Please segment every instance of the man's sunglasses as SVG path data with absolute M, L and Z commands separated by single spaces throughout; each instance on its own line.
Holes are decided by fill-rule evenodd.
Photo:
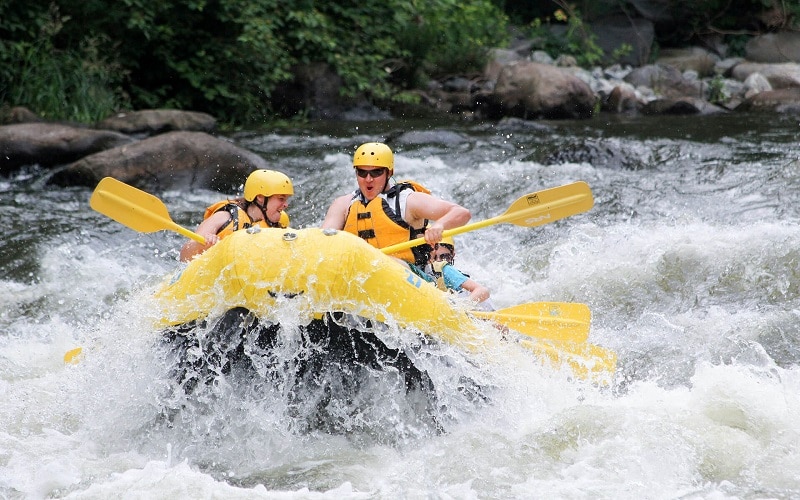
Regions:
M 367 170 L 359 168 L 356 168 L 356 172 L 359 178 L 365 178 L 370 175 L 374 179 L 378 178 L 384 175 L 388 170 L 385 168 L 373 169 Z
M 452 262 L 453 258 L 453 254 L 449 253 L 441 253 L 443 254 L 433 255 L 432 257 L 434 261 L 445 261 Z

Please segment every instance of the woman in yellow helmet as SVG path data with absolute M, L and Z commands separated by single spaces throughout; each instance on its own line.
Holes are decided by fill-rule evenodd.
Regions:
M 204 219 L 195 231 L 205 238 L 205 245 L 190 239 L 181 249 L 180 260 L 186 261 L 203 252 L 234 231 L 254 226 L 267 227 L 289 227 L 289 217 L 284 211 L 289 205 L 289 199 L 294 193 L 292 182 L 285 174 L 272 170 L 259 169 L 251 173 L 244 184 L 244 197 L 231 200 L 224 200 L 208 207 L 205 212 Z
M 322 227 L 344 230 L 359 236 L 378 249 L 423 236 L 427 244 L 394 255 L 407 262 L 425 266 L 432 246 L 442 240 L 442 231 L 467 224 L 471 217 L 469 210 L 454 203 L 437 198 L 416 183 L 390 183 L 394 170 L 394 155 L 386 144 L 373 142 L 360 145 L 354 154 L 353 165 L 358 188 L 355 192 L 336 198 L 327 211 Z

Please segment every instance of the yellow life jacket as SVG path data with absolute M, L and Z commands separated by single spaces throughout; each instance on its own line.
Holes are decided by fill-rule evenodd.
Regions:
M 225 211 L 230 214 L 230 219 L 217 229 L 216 233 L 221 239 L 240 229 L 246 229 L 253 226 L 259 226 L 263 228 L 275 227 L 280 228 L 288 227 L 288 216 L 282 211 L 280 222 L 276 224 L 266 220 L 261 220 L 253 222 L 246 210 L 242 209 L 237 200 L 224 200 L 207 207 L 204 214 L 204 220 L 219 211 Z
M 428 223 L 426 219 L 421 229 L 412 228 L 403 218 L 400 203 L 400 193 L 406 189 L 412 189 L 419 192 L 430 193 L 428 189 L 413 181 L 404 181 L 393 186 L 388 190 L 367 203 L 360 191 L 355 192 L 345 221 L 344 230 L 360 237 L 376 248 L 382 248 L 415 239 L 423 235 Z M 424 266 L 432 249 L 428 244 L 424 243 L 392 255 L 410 263 Z

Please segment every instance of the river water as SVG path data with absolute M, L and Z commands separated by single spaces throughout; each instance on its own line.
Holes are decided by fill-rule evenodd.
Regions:
M 147 315 L 151 290 L 175 269 L 182 236 L 167 232 L 139 234 L 89 209 L 90 189 L 46 189 L 47 172 L 33 166 L 0 181 L 0 200 L 5 228 L 0 254 L 0 498 L 617 498 L 800 498 L 800 125 L 796 116 L 739 115 L 722 117 L 603 118 L 590 121 L 477 125 L 393 121 L 325 124 L 277 132 L 246 132 L 230 138 L 259 153 L 294 179 L 296 194 L 289 210 L 294 228 L 318 226 L 331 199 L 355 186 L 349 161 L 355 145 L 386 138 L 396 150 L 396 177 L 419 180 L 436 194 L 472 209 L 474 222 L 497 216 L 523 194 L 580 180 L 590 185 L 596 201 L 592 211 L 533 229 L 500 224 L 456 236 L 459 267 L 490 288 L 496 308 L 534 301 L 584 302 L 594 313 L 589 341 L 617 352 L 620 367 L 610 388 L 573 379 L 568 372 L 539 365 L 531 354 L 512 348 L 489 356 L 433 346 L 426 367 L 442 404 L 444 434 L 416 432 L 411 423 L 393 420 L 385 427 L 347 434 L 299 432 L 288 423 L 281 398 L 231 387 L 172 429 L 158 424 L 169 370 Z M 158 192 L 176 222 L 194 229 L 205 206 L 221 197 L 218 192 Z M 488 395 L 475 404 L 448 381 L 463 372 Z M 74 366 L 63 363 L 64 352 L 82 345 L 86 356 Z

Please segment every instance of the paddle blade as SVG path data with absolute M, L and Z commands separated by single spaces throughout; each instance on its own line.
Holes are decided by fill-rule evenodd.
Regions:
M 594 201 L 591 190 L 585 182 L 579 181 L 567 185 L 551 188 L 525 195 L 516 200 L 502 215 L 496 218 L 505 222 L 509 222 L 520 226 L 533 227 L 553 222 L 569 216 L 587 211 L 593 207 Z
M 170 228 L 171 219 L 166 206 L 157 197 L 110 177 L 106 177 L 99 182 L 90 199 L 91 208 L 134 230 L 141 232 L 154 232 Z
M 167 208 L 161 200 L 152 195 L 111 177 L 105 177 L 97 185 L 90 199 L 91 208 L 134 230 L 147 233 L 163 230 L 172 230 L 191 238 L 201 243 L 205 242 L 204 238 L 176 224 L 171 218 Z
M 75 364 L 79 362 L 82 357 L 82 347 L 78 347 L 68 351 L 64 354 L 63 359 L 66 364 Z
M 533 337 L 557 341 L 565 341 L 579 343 L 588 340 L 591 321 L 591 312 L 588 306 L 580 303 L 537 302 L 523 304 L 490 312 L 482 311 L 469 311 L 472 316 L 493 321 L 525 335 Z
M 596 345 L 585 343 L 557 342 L 521 340 L 520 344 L 534 352 L 545 364 L 555 367 L 567 366 L 576 377 L 602 385 L 610 385 L 613 381 L 617 363 L 616 353 L 610 350 Z

